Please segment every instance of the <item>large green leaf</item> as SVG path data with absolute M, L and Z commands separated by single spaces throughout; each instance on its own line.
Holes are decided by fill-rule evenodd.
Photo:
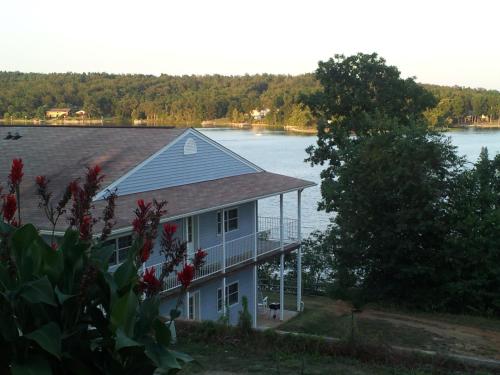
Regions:
M 42 261 L 41 270 L 42 274 L 47 275 L 53 283 L 57 283 L 60 279 L 61 275 L 64 271 L 64 261 L 62 252 L 58 250 L 55 250 L 50 246 L 41 238 L 37 239 L 38 247 L 42 254 Z
M 3 263 L 0 263 L 0 291 L 5 291 L 9 289 L 13 289 L 15 285 L 15 283 L 13 279 L 12 279 L 8 270 Z
M 157 367 L 163 370 L 177 369 L 181 369 L 181 366 L 177 360 L 176 356 L 162 345 L 155 343 L 147 343 L 145 353 L 153 362 Z
M 77 296 L 76 294 L 72 294 L 72 295 L 65 294 L 60 291 L 58 286 L 56 286 L 54 290 L 55 294 L 60 305 L 64 304 L 66 301 L 72 298 Z
M 36 342 L 40 347 L 49 353 L 59 358 L 61 354 L 61 331 L 58 325 L 53 322 L 51 322 L 30 333 L 25 335 L 25 337 Z
M 42 259 L 42 255 L 39 242 L 36 240 L 40 238 L 38 232 L 34 226 L 30 224 L 26 224 L 14 232 L 11 239 L 12 247 L 12 255 L 15 261 L 21 280 L 27 281 L 40 274 L 39 272 L 41 267 Z
M 115 245 L 110 245 L 108 246 L 96 246 L 92 247 L 91 251 L 91 255 L 90 257 L 92 262 L 97 265 L 100 270 L 104 272 L 108 270 L 109 259 L 115 250 Z
M 193 362 L 194 360 L 192 357 L 185 353 L 180 352 L 172 350 L 168 350 L 176 357 L 176 359 L 185 363 Z
M 49 364 L 46 360 L 38 358 L 30 358 L 29 363 L 25 363 L 21 364 L 15 362 L 12 367 L 12 375 L 53 375 Z
M 124 295 L 116 300 L 113 304 L 111 310 L 111 324 L 115 330 L 121 328 L 125 334 L 129 336 L 133 336 L 133 329 L 137 306 L 138 306 L 138 299 L 134 292 L 131 290 Z
M 43 303 L 55 306 L 56 304 L 54 295 L 53 288 L 47 276 L 44 276 L 43 278 L 33 281 L 26 283 L 21 287 L 20 292 L 20 296 L 30 303 Z
M 171 341 L 171 336 L 170 329 L 162 322 L 158 319 L 156 319 L 153 324 L 155 335 L 157 342 L 167 347 L 170 345 Z
M 144 345 L 132 339 L 125 334 L 121 328 L 118 328 L 116 332 L 115 346 L 115 350 L 117 351 L 123 348 L 130 347 L 137 347 L 142 346 Z
M 130 286 L 134 284 L 138 274 L 138 270 L 134 265 L 132 261 L 127 259 L 124 263 L 123 262 L 115 272 L 113 276 L 119 291 L 127 286 Z
M 138 320 L 135 325 L 134 332 L 134 337 L 139 338 L 150 334 L 152 329 L 153 323 L 159 314 L 159 302 L 160 302 L 158 298 L 147 298 L 141 303 L 138 316 Z

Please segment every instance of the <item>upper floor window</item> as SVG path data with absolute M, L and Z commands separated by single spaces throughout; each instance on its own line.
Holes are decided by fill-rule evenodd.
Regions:
M 225 232 L 230 232 L 239 228 L 238 208 L 234 208 L 225 210 L 224 215 L 224 226 Z M 217 211 L 217 234 L 221 234 L 222 222 L 222 211 Z
M 109 261 L 109 266 L 113 266 L 121 263 L 125 261 L 127 257 L 128 251 L 132 244 L 132 235 L 128 235 L 108 240 L 104 244 L 104 246 L 114 246 L 115 249 Z

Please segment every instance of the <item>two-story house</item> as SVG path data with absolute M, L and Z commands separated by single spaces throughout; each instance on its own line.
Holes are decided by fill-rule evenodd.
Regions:
M 182 311 L 184 318 L 199 320 L 217 320 L 226 309 L 231 323 L 236 323 L 243 295 L 248 298 L 250 311 L 257 326 L 258 285 L 257 264 L 273 257 L 280 257 L 282 275 L 285 253 L 295 251 L 298 259 L 297 309 L 301 306 L 300 248 L 301 234 L 301 191 L 315 184 L 308 181 L 268 172 L 217 143 L 196 130 L 161 127 L 132 127 L 0 126 L 0 181 L 6 181 L 12 158 L 22 158 L 25 166 L 22 188 L 22 221 L 34 223 L 44 234 L 49 234 L 50 228 L 38 204 L 35 182 L 36 175 L 47 175 L 55 197 L 60 196 L 70 180 L 83 175 L 86 167 L 99 164 L 105 175 L 103 189 L 94 196 L 95 210 L 101 211 L 105 203 L 103 198 L 108 190 L 117 190 L 116 224 L 109 242 L 117 247 L 109 267 L 116 267 L 124 258 L 131 243 L 133 211 L 138 199 L 168 201 L 167 213 L 161 222 L 175 222 L 179 229 L 177 234 L 187 241 L 190 254 L 200 247 L 208 253 L 205 265 L 199 271 L 189 291 L 183 298 Z M 180 288 L 176 275 L 172 273 L 163 286 L 162 297 L 162 311 L 167 315 L 178 297 Z M 276 217 L 259 217 L 259 200 L 274 196 L 280 200 L 280 215 Z M 298 205 L 297 218 L 283 218 L 283 194 L 296 194 Z M 154 266 L 159 273 L 163 259 L 156 247 L 146 266 Z M 283 318 L 284 286 L 281 277 L 280 294 L 280 317 Z M 67 226 L 66 220 L 60 220 L 55 235 L 62 235 Z M 8 137 L 9 132 L 19 133 L 20 137 Z

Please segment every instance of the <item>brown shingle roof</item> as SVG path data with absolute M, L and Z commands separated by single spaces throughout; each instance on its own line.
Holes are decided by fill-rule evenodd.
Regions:
M 86 166 L 100 164 L 106 177 L 101 186 L 105 187 L 182 134 L 186 130 L 171 128 L 112 127 L 74 127 L 54 126 L 50 127 L 38 126 L 27 127 L 21 126 L 0 126 L 0 182 L 5 186 L 12 159 L 22 158 L 25 166 L 23 182 L 21 186 L 22 218 L 24 222 L 30 222 L 42 229 L 48 229 L 48 223 L 38 205 L 34 181 L 37 175 L 46 175 L 51 182 L 49 186 L 54 192 L 54 200 L 57 201 L 67 185 L 72 179 L 83 176 Z M 117 200 L 117 224 L 115 228 L 129 227 L 137 199 L 142 198 L 146 200 L 156 199 L 168 201 L 168 218 L 201 211 L 303 188 L 314 185 L 310 182 L 267 172 L 257 172 L 248 174 L 181 186 L 121 196 Z M 4 139 L 8 133 L 22 135 L 18 140 Z M 58 230 L 64 230 L 68 224 L 62 217 Z M 96 210 L 101 211 L 105 203 L 99 200 L 96 204 Z

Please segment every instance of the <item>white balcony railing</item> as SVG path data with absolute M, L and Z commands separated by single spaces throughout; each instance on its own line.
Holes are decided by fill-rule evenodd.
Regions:
M 225 266 L 226 270 L 250 260 L 263 255 L 280 249 L 280 219 L 272 217 L 258 217 L 258 232 L 254 233 L 225 242 Z M 221 243 L 208 248 L 203 248 L 207 253 L 204 266 L 199 269 L 196 274 L 194 280 L 198 280 L 222 271 L 223 267 L 223 244 Z M 298 238 L 297 221 L 293 219 L 284 219 L 283 242 L 284 246 L 297 242 Z M 176 272 L 171 272 L 173 273 L 164 279 L 164 291 L 168 291 L 179 287 L 180 283 L 178 282 Z M 157 278 L 159 277 L 164 263 L 159 263 L 154 265 Z

